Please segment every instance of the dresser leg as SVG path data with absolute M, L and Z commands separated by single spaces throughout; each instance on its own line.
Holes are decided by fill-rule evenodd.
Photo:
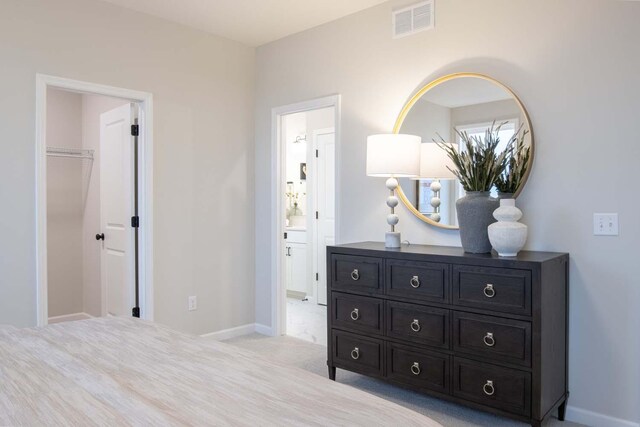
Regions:
M 540 427 L 542 426 L 542 422 L 541 421 L 533 420 L 532 420 L 530 424 L 531 424 L 532 427 Z
M 329 379 L 335 381 L 336 375 L 336 367 L 328 366 Z
M 567 405 L 567 400 L 565 400 L 558 408 L 558 420 L 563 421 L 565 420 L 566 407 Z

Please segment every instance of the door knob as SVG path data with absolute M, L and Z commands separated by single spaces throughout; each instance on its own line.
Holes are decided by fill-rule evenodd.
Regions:
M 100 233 L 102 234 L 96 234 L 95 238 L 97 239 L 95 240 L 104 240 L 105 238 L 105 237 L 104 233 Z

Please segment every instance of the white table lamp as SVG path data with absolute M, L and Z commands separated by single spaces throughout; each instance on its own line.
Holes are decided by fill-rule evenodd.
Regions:
M 385 235 L 385 246 L 389 248 L 398 248 L 402 245 L 400 233 L 394 230 L 399 221 L 395 208 L 399 202 L 394 193 L 398 185 L 397 177 L 417 177 L 420 172 L 420 154 L 421 138 L 417 136 L 401 134 L 379 134 L 368 136 L 367 141 L 367 175 L 377 177 L 390 177 L 386 182 L 386 186 L 390 191 L 390 195 L 387 199 L 387 204 L 392 211 L 387 217 L 387 222 L 392 229 Z
M 440 179 L 456 179 L 455 174 L 449 169 L 455 169 L 455 165 L 443 149 L 442 149 L 435 143 L 422 143 L 420 156 L 421 160 L 420 165 L 420 173 L 418 179 L 434 179 L 429 186 L 434 195 L 429 202 L 434 209 L 434 213 L 430 214 L 430 218 L 436 222 L 440 222 L 440 206 L 441 202 L 440 197 L 440 191 L 442 187 Z

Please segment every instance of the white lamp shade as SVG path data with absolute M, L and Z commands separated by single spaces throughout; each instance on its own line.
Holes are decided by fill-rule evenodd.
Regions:
M 419 178 L 444 179 L 453 179 L 457 177 L 448 168 L 455 170 L 454 164 L 444 150 L 439 147 L 436 143 L 421 143 L 420 166 L 420 171 Z
M 371 176 L 386 177 L 417 177 L 420 171 L 420 152 L 421 138 L 417 136 L 402 134 L 378 134 L 367 137 L 367 175 Z

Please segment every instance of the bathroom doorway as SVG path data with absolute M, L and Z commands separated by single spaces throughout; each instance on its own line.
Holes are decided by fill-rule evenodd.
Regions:
M 282 186 L 283 190 L 282 241 L 283 268 L 282 281 L 282 305 L 286 321 L 282 333 L 318 344 L 326 345 L 327 304 L 326 247 L 336 243 L 336 106 L 329 106 L 280 115 L 280 145 L 283 151 Z
M 147 274 L 151 226 L 148 205 L 148 170 L 150 135 L 145 128 L 152 99 L 141 93 L 100 86 L 97 93 L 87 90 L 95 85 L 43 76 L 45 84 L 39 85 L 37 146 L 38 150 L 37 210 L 38 268 L 38 325 L 106 316 L 130 316 L 151 319 L 153 309 L 146 303 L 151 291 Z

